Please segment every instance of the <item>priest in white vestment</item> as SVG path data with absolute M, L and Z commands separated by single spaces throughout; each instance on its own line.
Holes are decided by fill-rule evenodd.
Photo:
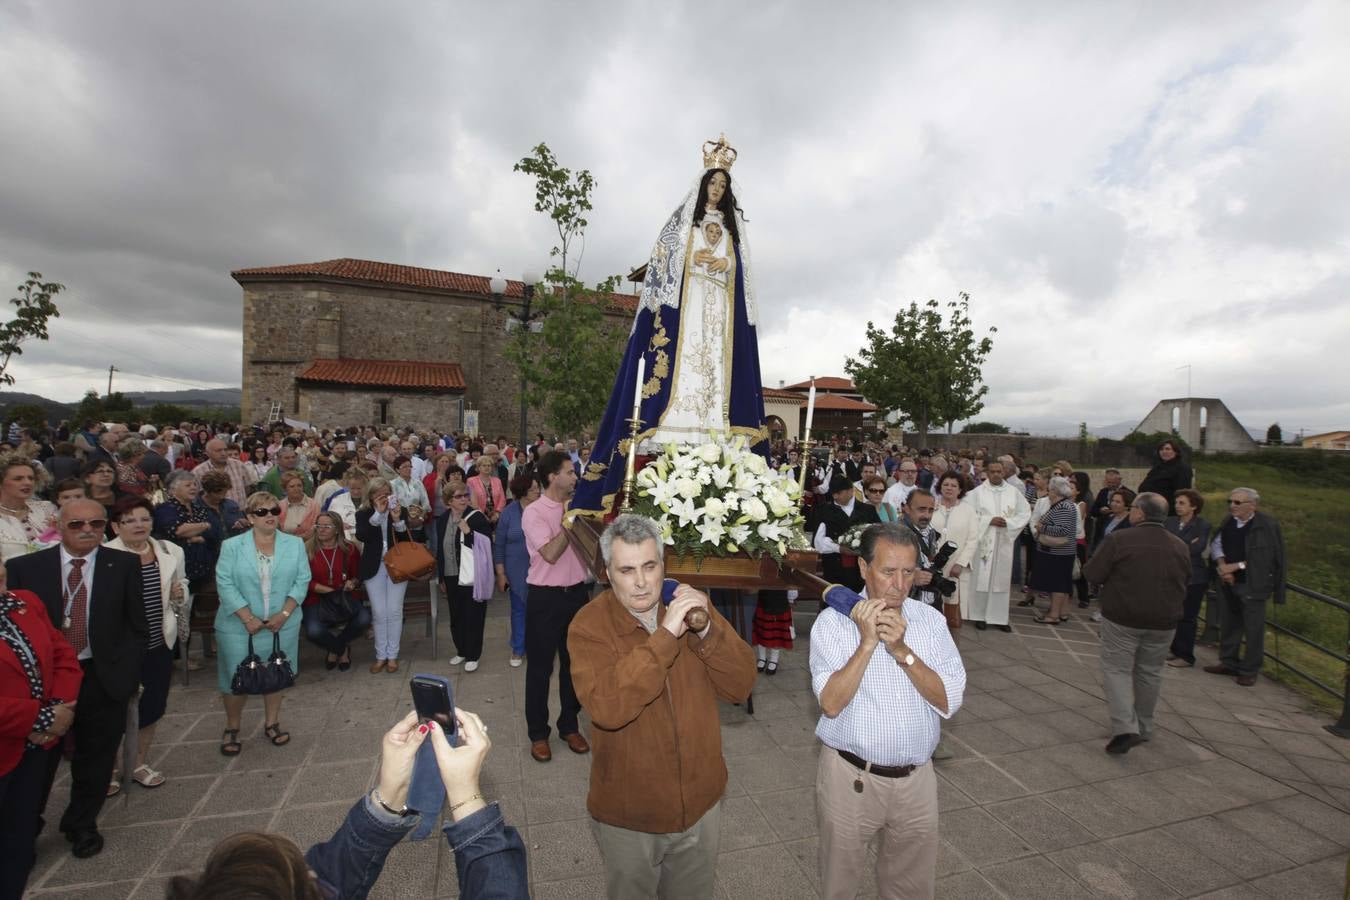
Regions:
M 997 460 L 986 465 L 987 480 L 969 493 L 965 501 L 974 507 L 979 541 L 972 563 L 971 591 L 962 593 L 962 616 L 973 621 L 1008 627 L 1009 619 L 1010 589 L 1017 538 L 1030 519 L 1030 509 L 1022 491 L 1005 480 L 1005 464 Z

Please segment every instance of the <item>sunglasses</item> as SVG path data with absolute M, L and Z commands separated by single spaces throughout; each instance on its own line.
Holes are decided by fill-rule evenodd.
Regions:
M 1230 499 L 1227 501 L 1229 505 L 1242 505 L 1250 501 L 1245 500 L 1238 500 Z
M 74 519 L 67 522 L 66 527 L 73 531 L 96 530 L 103 530 L 109 521 L 105 518 L 98 519 Z
M 884 489 L 869 489 L 865 492 L 868 494 L 883 494 L 885 493 Z
M 250 516 L 263 517 L 273 517 L 281 515 L 281 508 L 275 507 L 259 508 L 248 511 Z

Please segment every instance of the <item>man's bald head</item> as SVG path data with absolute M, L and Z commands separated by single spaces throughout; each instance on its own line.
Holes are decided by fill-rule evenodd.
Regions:
M 67 502 L 60 510 L 60 532 L 62 543 L 71 554 L 77 556 L 85 556 L 102 542 L 107 521 L 107 512 L 101 503 L 90 499 L 76 499 Z

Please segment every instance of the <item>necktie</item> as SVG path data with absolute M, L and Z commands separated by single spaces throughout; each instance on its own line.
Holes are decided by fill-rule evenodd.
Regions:
M 88 644 L 87 613 L 87 591 L 82 573 L 83 566 L 87 560 L 76 558 L 71 560 L 71 570 L 67 580 L 67 596 L 70 609 L 67 619 L 68 625 L 63 630 L 68 640 L 74 648 L 77 655 L 83 652 Z

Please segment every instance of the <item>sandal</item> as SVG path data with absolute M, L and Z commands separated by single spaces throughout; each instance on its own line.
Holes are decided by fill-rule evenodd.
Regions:
M 238 756 L 242 749 L 242 744 L 238 741 L 239 729 L 224 729 L 220 749 L 221 754 L 227 756 Z
M 1047 616 L 1037 615 L 1032 620 L 1038 624 L 1059 625 L 1064 620 L 1060 618 L 1052 618 Z
M 121 790 L 121 781 L 120 772 L 115 770 L 112 774 L 111 779 L 106 792 L 106 797 L 110 798 L 117 795 Z
M 289 733 L 281 730 L 278 722 L 265 726 L 264 733 L 274 746 L 283 746 L 289 742 L 290 738 Z
M 153 769 L 146 764 L 142 764 L 132 771 L 132 778 L 143 787 L 150 789 L 163 785 L 165 781 L 163 774 Z

